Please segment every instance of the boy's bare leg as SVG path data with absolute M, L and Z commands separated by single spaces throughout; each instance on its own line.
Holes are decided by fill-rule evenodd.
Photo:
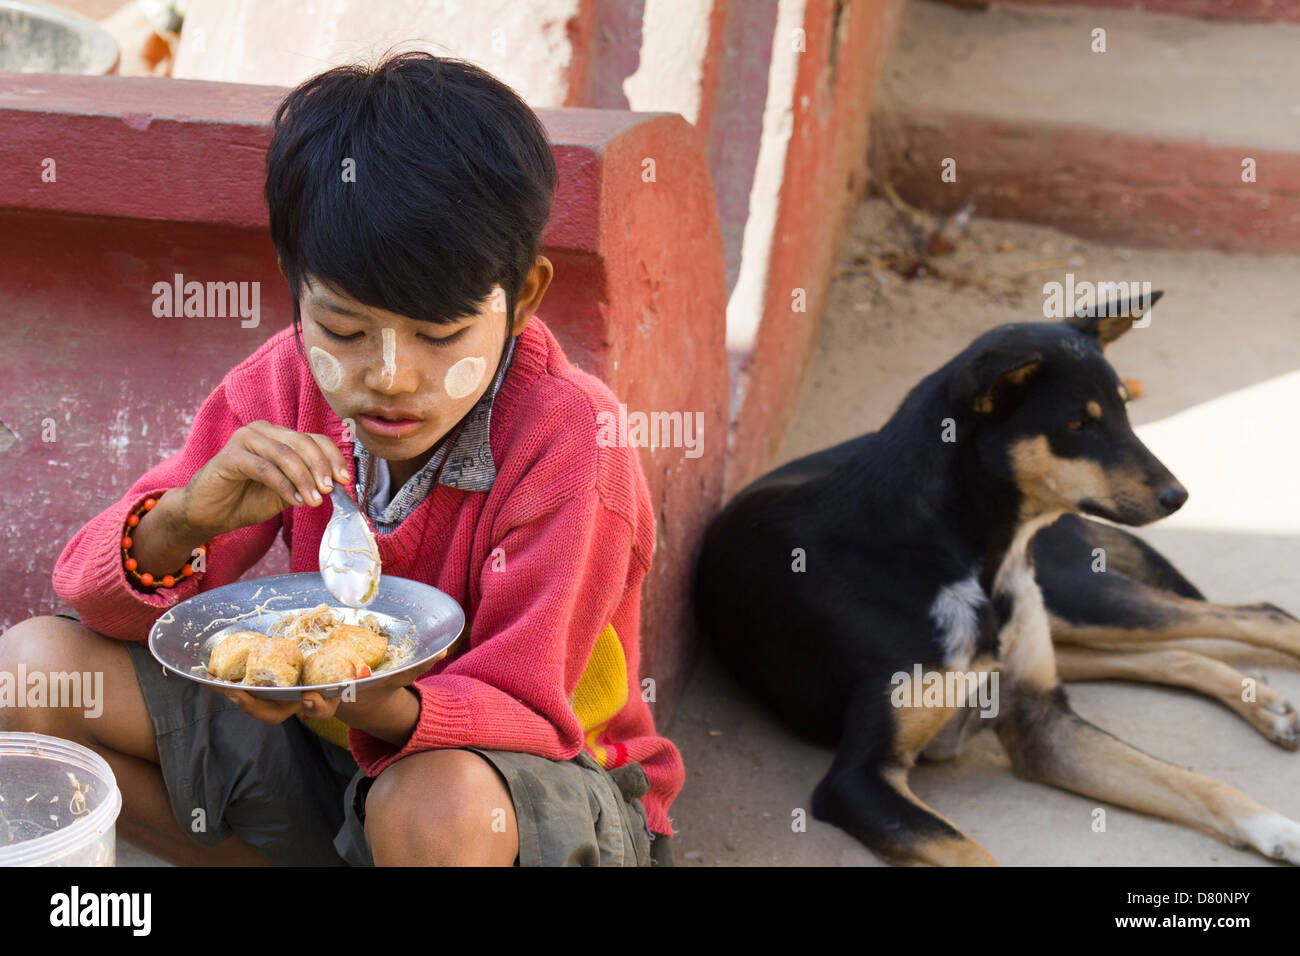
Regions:
M 518 825 L 508 787 L 489 761 L 468 750 L 444 749 L 414 753 L 392 764 L 377 777 L 366 798 L 365 834 L 376 866 L 511 866 L 519 852 Z
M 159 766 L 154 728 L 127 652 L 120 642 L 101 636 L 66 618 L 44 617 L 23 621 L 0 636 L 0 671 L 16 674 L 21 661 L 28 672 L 89 672 L 102 674 L 102 712 L 97 718 L 85 717 L 84 708 L 0 708 L 0 730 L 37 732 L 78 742 L 102 755 L 113 771 L 124 802 L 116 825 L 121 838 L 176 865 L 269 865 L 235 836 L 210 849 L 194 842 L 184 831 L 174 815 Z

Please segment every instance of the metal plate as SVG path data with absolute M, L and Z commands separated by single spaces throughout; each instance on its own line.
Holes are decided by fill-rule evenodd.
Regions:
M 237 688 L 252 695 L 271 700 L 299 700 L 306 689 L 330 697 L 340 696 L 346 687 L 354 685 L 358 694 L 378 684 L 398 686 L 409 683 L 447 654 L 465 626 L 463 609 L 447 593 L 413 580 L 387 575 L 381 578 L 378 594 L 369 605 L 358 609 L 341 607 L 326 589 L 318 572 L 307 572 L 266 577 L 238 582 L 205 592 L 176 605 L 157 620 L 150 631 L 148 645 L 152 654 L 169 672 L 215 688 Z M 347 623 L 354 623 L 359 615 L 374 614 L 396 642 L 410 635 L 415 645 L 411 656 L 399 666 L 352 682 L 292 687 L 259 687 L 221 681 L 205 673 L 211 649 L 228 631 L 251 630 L 264 633 L 287 613 L 309 610 L 321 604 L 331 605 Z

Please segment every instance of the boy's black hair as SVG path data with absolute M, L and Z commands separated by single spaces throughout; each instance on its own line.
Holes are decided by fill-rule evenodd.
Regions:
M 395 55 L 373 67 L 341 66 L 318 75 L 291 91 L 276 110 L 266 162 L 266 190 L 271 234 L 294 300 L 294 326 L 301 325 L 298 297 L 309 274 L 360 302 L 416 319 L 445 324 L 478 311 L 496 283 L 505 291 L 510 322 L 521 287 L 535 259 L 558 177 L 545 132 L 534 112 L 507 86 L 471 63 L 420 52 Z M 355 161 L 355 181 L 345 181 L 345 159 Z

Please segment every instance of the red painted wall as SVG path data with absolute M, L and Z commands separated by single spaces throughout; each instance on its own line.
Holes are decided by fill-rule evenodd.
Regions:
M 901 6 L 886 0 L 809 0 L 805 17 L 806 51 L 800 57 L 794 97 L 795 111 L 767 280 L 765 306 L 755 346 L 746 363 L 749 375 L 735 427 L 726 478 L 726 495 L 733 493 L 769 469 L 791 417 L 816 334 L 840 240 L 849 216 L 866 190 L 867 122 L 875 80 L 896 33 Z M 793 289 L 805 289 L 807 312 L 792 311 Z

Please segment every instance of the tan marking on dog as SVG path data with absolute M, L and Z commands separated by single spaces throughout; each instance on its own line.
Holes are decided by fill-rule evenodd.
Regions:
M 1008 384 L 1015 386 L 1023 385 L 1039 368 L 1042 364 L 1041 360 L 1032 360 L 1002 375 L 989 392 L 976 398 L 973 404 L 974 410 L 980 414 L 990 414 L 995 407 L 993 396 L 993 391 Z
M 1127 403 L 1130 399 L 1129 391 L 1122 382 L 1117 388 L 1118 394 L 1122 402 Z
M 910 766 L 918 755 L 935 735 L 940 732 L 957 712 L 958 708 L 954 706 L 922 706 L 918 707 L 896 707 L 892 712 L 894 751 L 895 758 L 905 766 Z
M 1051 511 L 1024 522 L 1018 529 L 994 579 L 992 591 L 993 595 L 1006 594 L 1011 600 L 1011 613 L 998 634 L 998 656 L 1002 670 L 1013 684 L 1027 684 L 1040 689 L 1050 689 L 1058 683 L 1050 623 L 1028 554 L 1028 543 L 1036 532 L 1059 517 L 1060 511 Z
M 1103 499 L 1112 497 L 1113 477 L 1096 463 L 1086 459 L 1065 459 L 1052 454 L 1047 437 L 1040 435 L 1016 442 L 1009 448 L 1009 457 L 1016 480 L 1026 499 L 1021 519 L 1027 519 L 1048 510 L 1074 510 L 1084 498 Z
M 907 845 L 892 847 L 876 847 L 877 851 L 893 861 L 905 864 L 916 864 L 942 866 L 996 866 L 997 862 L 987 850 L 968 836 L 950 820 L 919 799 L 909 788 L 907 767 L 895 765 L 882 769 L 882 779 L 904 799 L 950 826 L 959 836 L 919 838 Z
M 1102 410 L 1099 404 L 1095 401 L 1088 401 L 1085 406 L 1085 410 L 1089 417 L 1099 420 L 1102 416 Z

